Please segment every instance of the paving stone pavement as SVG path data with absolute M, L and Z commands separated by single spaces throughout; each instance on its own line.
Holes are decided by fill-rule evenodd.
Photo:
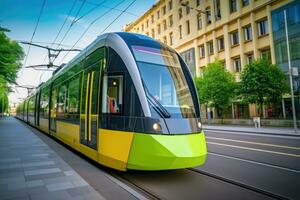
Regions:
M 50 148 L 39 138 L 28 129 L 25 129 L 20 123 L 16 123 L 14 118 L 5 118 L 0 120 L 0 200 L 13 200 L 17 199 L 32 200 L 55 200 L 67 200 L 71 199 L 76 200 L 83 200 L 104 199 L 104 197 L 95 190 L 75 171 Z

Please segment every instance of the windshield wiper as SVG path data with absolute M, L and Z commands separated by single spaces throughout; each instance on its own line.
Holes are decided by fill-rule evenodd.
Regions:
M 156 108 L 156 109 L 162 116 L 166 118 L 170 118 L 171 116 L 171 115 L 164 107 L 149 91 L 143 80 L 142 80 L 146 93 L 146 95 L 148 99 L 154 108 Z

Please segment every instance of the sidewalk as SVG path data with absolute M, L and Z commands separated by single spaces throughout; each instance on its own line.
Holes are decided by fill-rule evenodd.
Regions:
M 24 126 L 13 118 L 7 118 L 9 117 L 0 119 L 0 199 L 27 199 L 25 200 L 56 199 L 66 200 L 73 199 L 105 199 L 96 191 L 77 173 L 48 146 L 39 138 L 28 129 L 24 128 Z
M 264 134 L 279 135 L 288 136 L 300 136 L 300 128 L 298 128 L 298 132 L 296 133 L 295 133 L 293 128 L 281 127 L 265 127 L 257 128 L 248 126 L 228 125 L 217 125 L 213 124 L 209 125 L 206 124 L 202 126 L 204 130 L 222 131 L 239 132 L 251 133 Z

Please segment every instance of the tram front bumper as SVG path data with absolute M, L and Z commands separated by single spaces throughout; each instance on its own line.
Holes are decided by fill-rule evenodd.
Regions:
M 169 135 L 141 134 L 142 133 L 135 133 L 132 144 L 127 166 L 127 169 L 142 170 L 160 170 L 179 169 L 193 167 L 201 165 L 205 162 L 207 154 L 207 149 L 206 145 L 205 136 L 203 132 L 195 134 Z

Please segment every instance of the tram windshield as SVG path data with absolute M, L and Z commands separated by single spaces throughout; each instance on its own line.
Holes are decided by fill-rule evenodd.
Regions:
M 164 116 L 175 118 L 193 118 L 196 116 L 195 109 L 192 98 L 191 93 L 186 80 L 180 64 L 179 59 L 177 54 L 166 49 L 159 49 L 147 47 L 137 46 L 132 46 L 132 48 L 143 82 L 146 93 L 150 93 L 149 95 L 152 99 L 154 103 L 157 102 L 162 108 L 163 106 L 162 113 L 168 113 Z

